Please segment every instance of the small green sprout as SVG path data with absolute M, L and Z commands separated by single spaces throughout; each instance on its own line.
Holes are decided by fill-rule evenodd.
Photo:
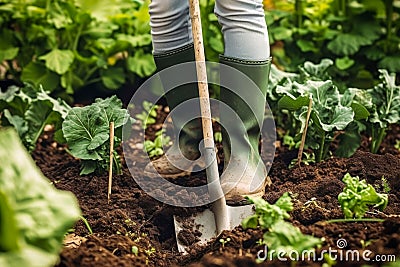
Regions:
M 131 251 L 135 256 L 139 256 L 138 255 L 139 250 L 137 246 L 132 246 Z
M 144 143 L 144 150 L 148 155 L 151 158 L 163 155 L 164 153 L 163 147 L 169 144 L 171 140 L 169 136 L 165 136 L 164 133 L 164 129 L 162 129 L 155 133 L 156 137 L 154 140 L 155 141 L 147 140 Z
M 394 146 L 396 149 L 400 151 L 400 140 L 396 140 L 396 144 Z
M 142 113 L 136 115 L 135 117 L 139 120 L 140 120 L 142 125 L 143 129 L 145 129 L 150 125 L 155 123 L 156 121 L 158 105 L 154 105 L 154 104 L 148 101 L 144 101 L 142 104 L 144 111 L 143 109 Z
M 391 190 L 390 186 L 387 180 L 383 175 L 381 179 L 383 190 L 385 193 L 389 193 Z
M 219 238 L 219 242 L 222 244 L 222 248 L 225 248 L 225 244 L 227 244 L 230 240 L 231 242 L 231 238 L 227 237 L 226 239 L 221 238 L 220 240 Z
M 84 223 L 90 234 L 94 234 L 93 233 L 92 229 L 89 223 L 86 218 L 85 218 L 82 216 L 80 216 L 80 218 Z

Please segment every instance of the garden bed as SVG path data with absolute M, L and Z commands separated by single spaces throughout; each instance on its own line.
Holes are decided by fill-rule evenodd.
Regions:
M 93 231 L 91 235 L 83 221 L 79 221 L 66 239 L 58 267 L 122 266 L 256 266 L 257 253 L 265 248 L 257 244 L 263 233 L 261 230 L 248 229 L 244 231 L 240 226 L 229 232 L 224 232 L 221 238 L 231 238 L 223 247 L 218 239 L 205 246 L 191 251 L 190 256 L 184 256 L 177 252 L 172 215 L 189 213 L 193 210 L 168 206 L 155 200 L 139 188 L 124 163 L 123 175 L 114 176 L 111 199 L 109 204 L 107 200 L 107 174 L 101 175 L 80 176 L 80 162 L 67 153 L 64 146 L 59 145 L 52 140 L 52 132 L 45 132 L 32 155 L 44 174 L 60 189 L 71 191 L 76 195 L 83 213 Z M 292 192 L 294 209 L 289 220 L 304 233 L 325 238 L 323 246 L 316 251 L 338 249 L 338 239 L 347 242 L 343 250 L 359 250 L 360 254 L 367 249 L 372 251 L 371 259 L 376 255 L 400 255 L 400 152 L 393 148 L 395 141 L 400 138 L 400 127 L 395 125 L 389 132 L 377 156 L 366 151 L 365 144 L 350 158 L 331 158 L 323 162 L 289 169 L 288 164 L 296 155 L 296 151 L 289 151 L 284 147 L 278 147 L 272 167 L 269 174 L 273 183 L 264 196 L 268 202 L 273 203 L 285 192 Z M 326 220 L 344 218 L 337 199 L 344 186 L 341 180 L 347 172 L 366 180 L 379 191 L 383 190 L 382 177 L 385 177 L 390 187 L 389 204 L 383 213 L 372 209 L 366 217 L 386 219 L 384 222 L 361 222 L 327 223 Z M 146 162 L 137 137 L 131 140 L 130 159 L 134 158 L 135 165 L 130 167 L 140 176 Z M 197 185 L 205 183 L 206 179 L 204 171 L 179 179 L 178 183 Z M 263 264 L 267 266 L 290 266 L 289 262 L 267 260 Z M 366 262 L 338 261 L 337 266 L 360 266 Z M 324 260 L 298 263 L 304 266 L 321 266 Z M 382 265 L 382 262 L 368 262 L 372 265 Z M 151 127 L 147 133 L 152 134 Z M 163 192 L 168 193 L 168 187 Z

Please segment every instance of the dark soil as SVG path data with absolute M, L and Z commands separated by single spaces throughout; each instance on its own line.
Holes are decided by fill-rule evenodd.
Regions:
M 231 231 L 222 233 L 221 238 L 231 238 L 224 246 L 217 239 L 206 246 L 193 249 L 187 257 L 177 252 L 173 221 L 173 214 L 183 215 L 191 213 L 195 209 L 185 209 L 169 206 L 155 200 L 138 187 L 124 163 L 123 175 L 114 176 L 111 201 L 107 203 L 107 191 L 108 175 L 79 176 L 79 161 L 70 156 L 63 147 L 52 141 L 52 135 L 49 131 L 41 139 L 33 156 L 43 173 L 54 183 L 57 188 L 73 192 L 77 197 L 84 216 L 94 231 L 91 235 L 82 220 L 76 224 L 74 234 L 68 237 L 76 241 L 67 242 L 62 252 L 58 267 L 73 267 L 144 266 L 256 266 L 257 253 L 264 248 L 256 243 L 263 235 L 263 231 L 251 229 L 243 230 L 240 226 Z M 367 139 L 364 146 L 350 159 L 332 158 L 324 162 L 288 169 L 287 164 L 297 154 L 282 147 L 278 147 L 269 175 L 273 183 L 264 196 L 267 201 L 274 203 L 284 192 L 290 192 L 294 198 L 294 209 L 289 220 L 304 233 L 325 238 L 323 246 L 317 250 L 337 249 L 337 240 L 344 239 L 348 242 L 344 250 L 372 251 L 371 259 L 375 255 L 400 255 L 400 152 L 393 148 L 396 140 L 400 138 L 400 126 L 390 130 L 378 156 L 366 152 Z M 389 206 L 382 212 L 371 209 L 366 217 L 386 219 L 383 223 L 373 222 L 327 223 L 326 220 L 344 218 L 336 197 L 344 187 L 341 179 L 347 172 L 366 180 L 375 186 L 380 193 L 383 189 L 382 176 L 386 178 L 391 189 L 389 193 Z M 136 137 L 132 137 L 131 144 L 130 159 L 134 159 L 134 171 L 141 176 L 145 164 L 144 155 Z M 204 171 L 178 179 L 177 183 L 196 185 L 204 184 L 206 180 Z M 259 266 L 293 266 L 293 263 L 274 260 L 264 262 Z M 189 244 L 195 242 L 198 233 L 184 232 L 180 234 Z M 336 266 L 360 266 L 366 262 L 338 261 Z M 324 260 L 313 262 L 299 262 L 297 266 L 321 266 Z M 167 188 L 153 188 L 161 194 L 176 194 Z M 157 129 L 150 129 L 147 133 L 150 137 Z M 368 262 L 372 265 L 381 266 L 382 262 Z

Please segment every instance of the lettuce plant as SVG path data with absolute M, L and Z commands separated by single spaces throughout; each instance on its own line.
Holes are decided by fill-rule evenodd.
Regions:
M 54 266 L 57 262 L 65 234 L 79 218 L 80 210 L 76 198 L 69 192 L 65 192 L 55 189 L 37 168 L 30 156 L 23 148 L 17 134 L 12 128 L 0 130 L 0 172 L 0 266 L 7 267 L 23 266 L 30 267 L 47 267 Z
M 114 122 L 114 127 L 115 131 L 114 140 L 115 147 L 119 146 L 122 140 L 122 129 L 125 124 L 131 122 L 128 111 L 122 107 L 122 102 L 115 96 L 105 99 L 98 99 L 91 105 L 83 107 L 74 107 L 68 113 L 62 125 L 62 130 L 69 147 L 69 152 L 75 157 L 81 159 L 81 175 L 89 174 L 95 171 L 101 172 L 105 172 L 109 166 L 110 134 L 110 122 Z M 121 164 L 119 160 L 119 156 L 114 149 L 114 166 L 117 174 L 121 174 Z
M 380 209 L 382 211 L 385 209 L 388 203 L 388 195 L 386 194 L 377 193 L 373 187 L 364 180 L 360 181 L 359 177 L 352 177 L 348 172 L 343 178 L 343 182 L 345 183 L 345 187 L 342 192 L 338 195 L 338 200 L 345 216 L 345 218 L 354 218 L 359 219 L 363 217 L 368 210 L 370 205 Z
M 48 95 L 41 86 L 37 87 L 27 83 L 22 87 L 11 86 L 5 93 L 0 93 L 0 103 L 1 125 L 6 126 L 13 126 L 18 133 L 26 148 L 30 151 L 34 150 L 37 141 L 43 131 L 45 126 L 50 124 L 54 126 L 55 135 L 56 141 L 63 141 L 61 126 L 63 120 L 71 108 L 65 101 L 58 99 L 57 100 Z
M 284 220 L 291 216 L 287 213 L 293 209 L 293 204 L 290 195 L 286 192 L 277 200 L 275 204 L 271 204 L 261 198 L 254 198 L 248 197 L 249 201 L 255 204 L 255 214 L 250 216 L 242 221 L 242 225 L 243 229 L 260 227 L 261 229 L 266 230 L 260 243 L 268 246 L 268 257 L 272 258 L 271 251 L 279 252 L 283 252 L 287 255 L 292 251 L 296 251 L 300 254 L 306 250 L 312 250 L 321 244 L 323 240 L 309 235 L 305 235 L 296 227 Z

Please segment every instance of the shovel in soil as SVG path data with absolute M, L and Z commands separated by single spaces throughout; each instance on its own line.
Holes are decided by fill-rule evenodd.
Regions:
M 207 79 L 203 41 L 201 25 L 200 12 L 199 4 L 198 0 L 189 0 L 194 45 L 200 102 L 200 106 L 202 117 L 202 123 L 204 142 L 204 157 L 206 164 L 206 171 L 209 195 L 211 199 L 217 199 L 211 204 L 211 209 L 207 209 L 190 217 L 181 218 L 174 215 L 174 221 L 177 244 L 180 252 L 187 253 L 190 246 L 197 244 L 202 245 L 214 238 L 218 237 L 223 230 L 231 230 L 240 224 L 243 219 L 253 214 L 253 205 L 237 206 L 227 206 L 225 198 L 219 180 L 219 175 L 213 136 L 210 104 Z

